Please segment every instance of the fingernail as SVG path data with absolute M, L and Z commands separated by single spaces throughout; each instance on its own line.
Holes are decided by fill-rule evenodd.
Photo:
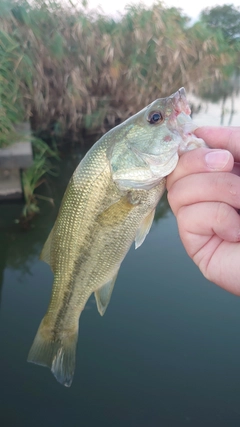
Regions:
M 224 168 L 227 164 L 230 158 L 230 152 L 226 150 L 221 150 L 217 151 L 211 151 L 205 155 L 205 160 L 208 168 L 212 170 L 220 170 Z

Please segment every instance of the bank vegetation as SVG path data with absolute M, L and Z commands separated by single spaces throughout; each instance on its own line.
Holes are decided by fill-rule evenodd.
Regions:
M 182 86 L 198 95 L 202 87 L 211 87 L 211 82 L 220 79 L 236 54 L 236 49 L 225 40 L 221 31 L 206 24 L 206 20 L 201 20 L 193 25 L 189 25 L 189 19 L 177 9 L 164 7 L 161 3 L 157 3 L 149 9 L 141 5 L 129 7 L 123 15 L 116 20 L 99 12 L 89 12 L 85 7 L 76 7 L 71 3 L 64 6 L 59 2 L 39 0 L 30 2 L 23 0 L 2 0 L 0 10 L 0 145 L 6 144 L 11 140 L 14 123 L 24 120 L 30 120 L 33 132 L 51 139 L 85 142 L 83 137 L 88 133 L 101 133 L 130 116 L 158 97 L 166 96 Z

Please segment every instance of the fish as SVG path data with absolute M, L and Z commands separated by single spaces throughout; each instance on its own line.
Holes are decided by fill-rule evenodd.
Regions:
M 58 381 L 65 386 L 70 387 L 74 374 L 80 316 L 90 296 L 94 293 L 98 310 L 101 316 L 105 313 L 111 297 L 116 279 L 122 262 L 134 241 L 136 249 L 143 243 L 151 227 L 156 207 L 166 188 L 166 178 L 176 167 L 180 156 L 186 151 L 207 145 L 193 134 L 195 127 L 190 116 L 191 111 L 187 101 L 185 89 L 181 88 L 175 93 L 165 98 L 159 98 L 128 119 L 105 134 L 96 142 L 81 161 L 70 179 L 61 204 L 57 218 L 44 246 L 40 258 L 50 265 L 54 278 L 51 298 L 47 311 L 40 324 L 28 356 L 29 362 L 49 367 Z

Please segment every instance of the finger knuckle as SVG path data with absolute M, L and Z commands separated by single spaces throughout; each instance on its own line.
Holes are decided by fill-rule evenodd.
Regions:
M 227 204 L 223 202 L 219 202 L 217 206 L 216 215 L 216 223 L 219 225 L 225 222 L 231 214 L 232 212 L 232 207 Z
M 218 193 L 221 194 L 225 193 L 230 204 L 231 203 L 237 207 L 237 206 L 240 202 L 240 182 L 239 178 L 234 175 L 235 174 L 221 172 L 223 173 L 216 174 L 214 186 L 214 190 Z

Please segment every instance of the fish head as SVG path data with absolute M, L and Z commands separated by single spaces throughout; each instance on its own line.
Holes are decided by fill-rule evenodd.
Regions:
M 185 89 L 181 88 L 175 93 L 165 98 L 161 98 L 156 100 L 139 112 L 115 128 L 110 133 L 113 142 L 110 146 L 107 154 L 110 164 L 113 179 L 119 187 L 126 188 L 136 188 L 149 189 L 156 185 L 174 170 L 178 162 L 179 156 L 184 152 L 199 146 L 206 146 L 202 140 L 193 135 L 193 131 L 198 127 L 192 121 L 190 115 L 191 111 L 186 96 Z

